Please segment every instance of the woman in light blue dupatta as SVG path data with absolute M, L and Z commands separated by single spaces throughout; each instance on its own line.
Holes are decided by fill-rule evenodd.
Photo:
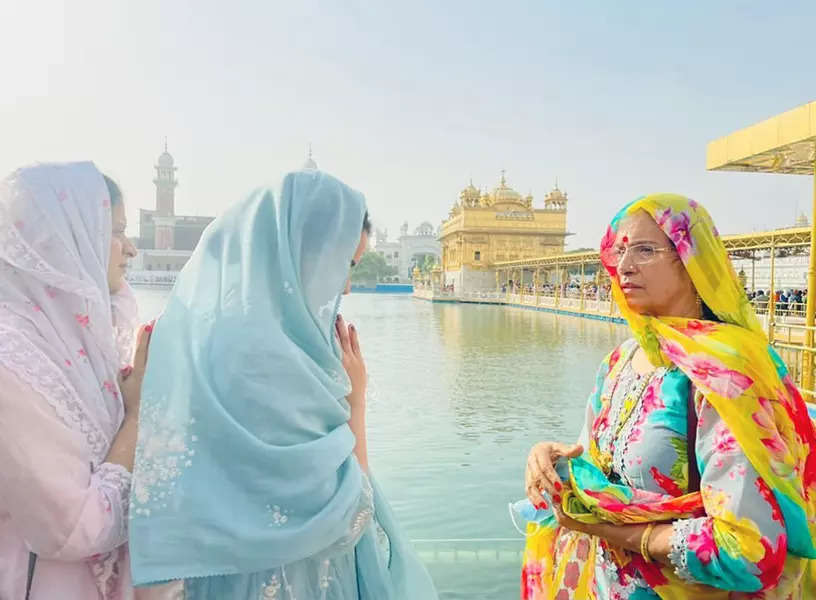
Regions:
M 387 502 L 365 466 L 364 389 L 359 389 L 362 360 L 337 312 L 341 294 L 348 285 L 349 267 L 365 248 L 367 211 L 363 195 L 316 169 L 287 174 L 283 181 L 277 208 L 272 192 L 262 188 L 232 207 L 210 225 L 180 278 L 152 335 L 148 368 L 143 387 L 130 516 L 131 564 L 136 586 L 183 579 L 186 599 L 367 600 L 436 600 L 430 577 L 398 528 Z M 354 386 L 343 368 L 356 369 Z

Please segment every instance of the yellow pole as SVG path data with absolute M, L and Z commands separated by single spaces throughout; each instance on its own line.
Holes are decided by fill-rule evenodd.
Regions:
M 539 303 L 539 276 L 540 268 L 536 267 L 534 278 L 534 302 L 537 307 Z
M 755 294 L 756 290 L 755 276 L 756 266 L 756 252 L 752 251 L 751 255 L 752 265 L 752 281 L 751 288 L 753 293 Z
M 583 261 L 581 263 L 581 276 L 579 284 L 580 288 L 580 312 L 583 313 L 585 306 L 585 291 L 584 287 L 585 265 Z
M 814 336 L 813 327 L 816 320 L 814 316 L 816 295 L 816 159 L 814 159 L 813 205 L 811 219 L 811 232 L 807 298 L 806 311 L 806 349 L 803 353 L 803 367 L 802 386 L 807 391 L 811 391 L 813 384 L 813 355 L 810 350 L 813 346 Z
M 555 290 L 555 307 L 558 308 L 560 304 L 561 275 L 560 268 L 557 262 L 556 265 Z
M 496 287 L 496 292 L 497 294 L 500 290 L 500 270 L 496 269 L 495 273 Z
M 610 281 L 610 287 L 608 295 L 608 300 L 610 305 L 609 310 L 609 316 L 613 316 L 614 315 L 615 307 L 616 306 L 614 300 L 612 292 L 611 282 L 611 278 Z M 601 268 L 603 268 L 603 265 L 601 265 Z
M 769 342 L 773 344 L 774 338 L 775 310 L 775 239 L 773 235 L 771 237 L 770 260 L 770 284 L 768 308 L 768 334 Z

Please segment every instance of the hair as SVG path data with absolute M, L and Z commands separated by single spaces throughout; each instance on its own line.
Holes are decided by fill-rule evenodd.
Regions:
M 113 179 L 103 173 L 102 175 L 109 193 L 111 206 L 115 206 L 122 203 L 123 199 L 121 189 L 117 183 Z
M 362 231 L 370 235 L 372 230 L 372 224 L 370 220 L 369 213 L 370 212 L 366 211 L 362 227 Z

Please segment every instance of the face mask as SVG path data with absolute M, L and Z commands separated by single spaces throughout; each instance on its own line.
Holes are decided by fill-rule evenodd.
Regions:
M 518 532 L 527 537 L 535 535 L 545 521 L 553 517 L 552 500 L 548 494 L 542 490 L 541 494 L 545 500 L 548 508 L 537 509 L 528 498 L 508 504 L 508 508 L 513 525 Z M 555 470 L 561 480 L 564 481 L 569 481 L 569 469 L 567 459 L 561 458 L 555 463 Z M 532 531 L 527 531 L 527 526 L 533 522 L 536 526 Z

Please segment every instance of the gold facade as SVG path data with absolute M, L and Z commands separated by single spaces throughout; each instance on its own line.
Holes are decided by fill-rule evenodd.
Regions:
M 567 195 L 556 187 L 546 196 L 544 208 L 533 208 L 533 195 L 523 196 L 508 186 L 503 173 L 499 185 L 490 193 L 480 191 L 471 183 L 461 192 L 441 230 L 442 266 L 445 272 L 457 271 L 465 268 L 471 270 L 488 270 L 497 262 L 520 260 L 563 253 L 567 234 L 566 227 Z

